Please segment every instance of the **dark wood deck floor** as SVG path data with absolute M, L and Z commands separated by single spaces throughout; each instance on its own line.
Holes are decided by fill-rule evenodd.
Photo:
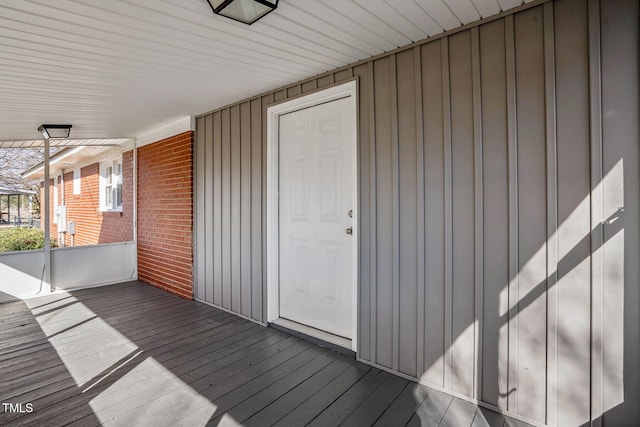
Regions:
M 52 295 L 36 299 L 0 304 L 0 425 L 122 425 L 204 425 L 357 426 L 378 425 L 401 426 L 521 426 L 525 424 L 358 362 L 350 358 L 272 329 L 263 327 L 203 304 L 184 300 L 138 282 Z

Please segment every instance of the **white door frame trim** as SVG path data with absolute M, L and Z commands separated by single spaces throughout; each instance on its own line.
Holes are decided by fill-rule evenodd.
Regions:
M 353 111 L 353 157 L 355 165 L 353 179 L 353 237 L 354 241 L 352 256 L 353 263 L 352 284 L 352 330 L 351 349 L 357 353 L 358 321 L 358 221 L 358 168 L 357 143 L 358 139 L 357 126 L 357 81 L 353 80 L 346 83 L 338 85 L 287 101 L 267 108 L 267 226 L 267 318 L 267 322 L 273 322 L 279 318 L 279 207 L 278 199 L 279 195 L 279 116 L 285 114 L 343 98 L 350 97 Z

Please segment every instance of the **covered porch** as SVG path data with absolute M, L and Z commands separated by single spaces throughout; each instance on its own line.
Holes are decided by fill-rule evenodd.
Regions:
M 1 425 L 437 425 L 636 426 L 640 417 L 640 267 L 640 198 L 639 55 L 640 5 L 635 0 L 284 0 L 263 20 L 249 27 L 212 13 L 207 2 L 66 0 L 55 4 L 13 1 L 0 6 L 0 85 L 6 98 L 0 107 L 0 149 L 41 148 L 45 156 L 36 180 L 42 183 L 42 248 L 0 252 L 0 424 Z M 35 136 L 47 122 L 73 130 L 72 139 Z M 321 347 L 299 336 L 309 329 L 329 338 Z M 84 158 L 62 156 L 80 149 L 93 154 Z M 283 323 L 297 326 L 297 333 L 283 333 Z M 332 233 L 313 233 L 329 223 Z M 56 67 L 33 67 L 50 60 Z

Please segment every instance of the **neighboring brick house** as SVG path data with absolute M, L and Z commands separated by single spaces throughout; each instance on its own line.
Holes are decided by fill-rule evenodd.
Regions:
M 80 147 L 63 150 L 52 156 L 49 186 L 50 203 L 51 235 L 59 241 L 60 246 L 78 246 L 133 241 L 133 150 L 126 146 L 123 151 L 119 148 Z M 45 187 L 42 178 L 41 164 L 22 174 L 23 176 L 40 181 L 41 200 L 44 200 Z
M 51 237 L 61 240 L 62 246 L 91 245 L 134 241 L 134 214 L 137 213 L 137 230 L 138 278 L 142 281 L 188 299 L 193 299 L 192 275 L 193 271 L 193 131 L 188 131 L 137 147 L 137 208 L 134 212 L 133 175 L 134 156 L 133 145 L 114 148 L 95 146 L 68 148 L 51 156 L 49 189 L 50 201 Z M 44 196 L 43 168 L 42 163 L 23 173 L 24 177 L 40 183 L 42 201 Z M 70 222 L 74 222 L 75 234 L 61 233 L 63 223 L 68 227 Z M 66 206 L 66 218 L 62 218 L 60 206 Z

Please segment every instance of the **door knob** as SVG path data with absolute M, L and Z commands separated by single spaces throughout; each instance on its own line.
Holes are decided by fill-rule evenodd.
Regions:
M 348 227 L 346 230 L 346 234 L 351 235 L 353 234 L 353 229 L 352 227 Z

